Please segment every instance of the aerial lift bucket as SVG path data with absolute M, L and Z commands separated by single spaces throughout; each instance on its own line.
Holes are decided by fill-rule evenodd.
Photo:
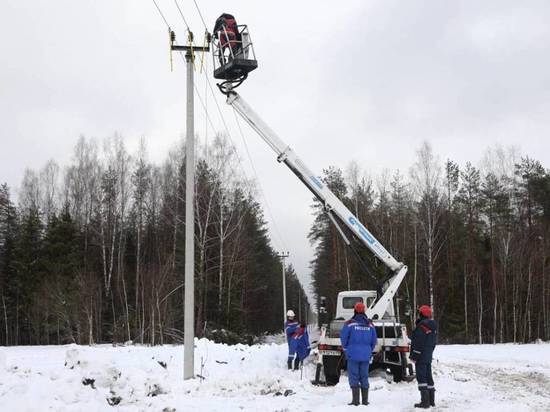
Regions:
M 213 48 L 214 70 L 214 78 L 232 82 L 239 82 L 245 79 L 250 71 L 255 70 L 258 66 L 251 38 L 246 25 L 238 25 L 238 34 L 235 40 L 222 42 L 222 39 L 229 37 L 224 27 L 214 34 Z

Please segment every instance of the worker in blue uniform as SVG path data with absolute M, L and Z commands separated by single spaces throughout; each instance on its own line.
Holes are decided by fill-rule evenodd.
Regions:
M 418 318 L 416 321 L 416 327 L 412 333 L 411 344 L 410 360 L 416 363 L 416 376 L 421 397 L 421 401 L 413 406 L 420 408 L 428 408 L 435 405 L 435 388 L 432 373 L 432 369 L 431 365 L 433 352 L 435 348 L 437 340 L 437 324 L 432 318 L 432 309 L 427 305 L 422 305 L 418 310 Z
M 298 370 L 307 356 L 309 356 L 310 350 L 309 337 L 306 326 L 305 324 L 301 324 L 296 330 L 292 336 L 290 340 L 289 346 L 291 355 L 296 355 L 294 362 L 294 370 Z
M 299 322 L 295 318 L 295 314 L 293 310 L 287 310 L 287 319 L 285 323 L 285 333 L 287 341 L 289 351 L 288 355 L 287 364 L 288 369 L 292 369 L 292 363 L 295 357 L 295 348 L 291 347 L 291 341 L 292 337 L 296 331 L 299 326 Z
M 375 347 L 377 343 L 377 336 L 375 328 L 371 320 L 365 315 L 365 305 L 361 302 L 357 302 L 354 307 L 354 316 L 345 323 L 340 334 L 340 338 L 347 361 L 347 366 L 349 383 L 352 391 L 352 402 L 348 405 L 359 405 L 359 397 L 361 393 L 362 405 L 368 405 L 368 391 L 369 387 L 368 376 L 370 361 Z

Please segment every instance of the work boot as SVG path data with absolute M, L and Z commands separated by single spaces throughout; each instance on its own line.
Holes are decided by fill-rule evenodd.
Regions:
M 292 368 L 292 360 L 290 357 L 287 361 L 288 370 L 291 370 Z
M 430 406 L 435 407 L 435 388 L 430 388 L 429 390 L 428 388 L 429 396 L 429 402 Z
M 367 405 L 369 404 L 368 399 L 368 387 L 366 388 L 361 388 L 362 404 L 363 405 Z
M 360 388 L 357 386 L 353 386 L 355 387 L 351 387 L 352 393 L 352 402 L 347 405 L 351 405 L 358 406 L 359 404 Z
M 300 360 L 296 356 L 294 363 L 294 370 L 299 370 L 300 366 Z
M 420 389 L 421 401 L 422 402 L 414 404 L 414 407 L 418 408 L 422 408 L 426 409 L 430 407 L 429 401 L 429 397 L 428 390 L 426 389 L 422 389 L 421 391 Z

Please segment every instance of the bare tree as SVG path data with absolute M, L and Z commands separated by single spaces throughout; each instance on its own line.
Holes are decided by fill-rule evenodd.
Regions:
M 232 207 L 236 194 L 246 190 L 245 185 L 245 180 L 236 169 L 238 159 L 234 147 L 226 136 L 218 133 L 215 137 L 210 150 L 208 158 L 213 171 L 217 177 L 217 183 L 216 187 L 217 195 L 217 204 L 214 211 L 215 217 L 214 217 L 217 229 L 219 262 L 218 267 L 218 309 L 222 314 L 223 310 L 223 296 L 226 250 L 226 241 L 242 224 L 242 220 L 244 217 L 244 212 L 241 208 Z
M 145 315 L 144 288 L 141 271 L 142 269 L 142 237 L 145 220 L 146 204 L 146 197 L 150 184 L 150 176 L 151 168 L 147 161 L 147 152 L 144 139 L 142 139 L 136 160 L 135 168 L 132 179 L 134 190 L 134 206 L 136 218 L 136 264 L 135 289 L 136 329 L 140 338 L 140 342 L 143 342 L 145 330 Z
M 355 216 L 359 216 L 359 198 L 361 178 L 361 170 L 359 165 L 357 161 L 351 161 L 348 166 L 346 172 L 346 183 L 351 193 L 351 198 L 353 202 L 353 208 Z
M 125 268 L 126 234 L 127 220 L 126 214 L 129 204 L 130 198 L 130 194 L 128 189 L 130 185 L 130 177 L 131 157 L 126 150 L 123 139 L 120 135 L 115 135 L 111 141 L 111 162 L 114 168 L 116 176 L 118 204 L 116 208 L 117 212 L 118 228 L 117 257 L 117 284 L 120 284 L 121 294 L 122 292 L 121 300 L 123 304 L 124 312 L 126 340 L 130 340 L 131 336 L 129 306 L 128 293 Z
M 39 175 L 35 171 L 30 169 L 26 169 L 24 174 L 23 181 L 19 193 L 19 204 L 20 209 L 24 212 L 30 210 L 40 210 L 41 201 L 41 197 L 40 180 Z
M 49 160 L 43 168 L 41 169 L 39 179 L 40 179 L 41 195 L 41 208 L 47 221 L 57 210 L 59 196 L 58 189 L 59 186 L 58 181 L 60 168 L 54 160 Z
M 426 267 L 428 278 L 428 289 L 430 307 L 434 308 L 434 278 L 435 269 L 444 240 L 441 228 L 440 219 L 442 215 L 441 174 L 441 169 L 439 161 L 433 153 L 432 147 L 428 142 L 424 142 L 417 152 L 417 159 L 410 172 L 414 193 L 419 206 L 418 211 L 418 219 L 425 244 L 426 250 Z

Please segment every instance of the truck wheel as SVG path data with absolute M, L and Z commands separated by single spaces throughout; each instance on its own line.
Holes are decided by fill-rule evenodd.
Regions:
M 320 381 L 321 370 L 323 366 L 319 363 L 316 366 L 315 379 L 314 381 L 316 385 L 318 385 Z
M 399 365 L 390 365 L 390 369 L 393 376 L 393 380 L 396 384 L 402 381 L 404 376 L 405 376 L 405 372 L 403 366 Z
M 340 357 L 332 356 L 323 356 L 323 364 L 326 383 L 327 385 L 332 386 L 338 384 L 340 376 Z

